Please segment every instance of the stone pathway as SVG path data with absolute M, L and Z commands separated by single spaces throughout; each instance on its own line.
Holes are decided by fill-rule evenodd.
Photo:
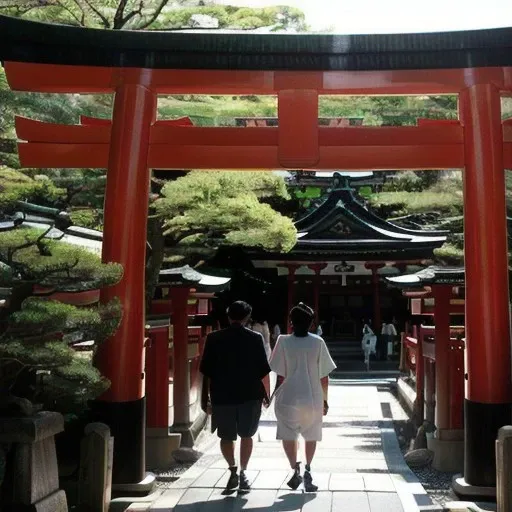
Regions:
M 224 489 L 227 478 L 226 466 L 216 445 L 174 483 L 150 506 L 149 510 L 161 512 L 234 512 L 238 511 L 273 512 L 409 512 L 418 511 L 420 506 L 432 505 L 430 499 L 419 482 L 403 461 L 391 419 L 389 403 L 381 403 L 376 382 L 353 382 L 333 381 L 330 391 L 330 411 L 325 420 L 323 441 L 319 444 L 312 468 L 315 483 L 320 487 L 318 493 L 304 493 L 302 489 L 293 492 L 285 485 L 290 475 L 280 443 L 275 440 L 275 417 L 271 409 L 263 415 L 248 473 L 253 489 L 247 494 L 235 493 L 227 496 Z

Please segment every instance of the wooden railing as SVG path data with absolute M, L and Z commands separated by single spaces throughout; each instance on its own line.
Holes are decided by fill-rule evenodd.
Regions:
M 435 326 L 421 326 L 413 329 L 413 336 L 404 335 L 402 341 L 405 354 L 405 368 L 415 377 L 416 389 L 415 414 L 417 423 L 422 423 L 424 419 L 430 422 L 435 423 L 435 399 L 436 393 L 435 370 L 436 355 L 435 344 Z M 459 429 L 463 428 L 464 378 L 464 358 L 465 342 L 463 338 L 464 332 L 464 327 L 450 327 L 449 353 L 450 383 L 449 391 L 450 411 L 450 428 Z

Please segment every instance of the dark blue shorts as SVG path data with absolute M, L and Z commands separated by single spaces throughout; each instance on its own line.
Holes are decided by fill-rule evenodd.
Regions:
M 242 438 L 249 438 L 254 436 L 257 431 L 261 414 L 262 404 L 262 400 L 253 400 L 236 405 L 212 405 L 212 433 L 217 429 L 217 434 L 220 439 L 228 441 L 235 441 L 238 436 Z

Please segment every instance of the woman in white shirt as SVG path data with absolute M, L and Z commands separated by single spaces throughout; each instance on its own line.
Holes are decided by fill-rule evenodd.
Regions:
M 318 487 L 312 484 L 311 465 L 316 449 L 317 441 L 321 441 L 323 417 L 328 412 L 328 376 L 336 367 L 322 338 L 308 332 L 314 317 L 313 310 L 304 304 L 300 303 L 290 311 L 290 317 L 293 328 L 293 335 L 280 335 L 270 361 L 270 366 L 280 377 L 275 394 L 276 399 L 275 410 L 277 421 L 277 439 L 282 440 L 284 450 L 294 474 L 287 484 L 293 489 L 297 489 L 303 480 L 300 474 L 300 464 L 297 460 L 299 434 L 305 439 L 306 463 L 304 475 L 304 485 L 307 492 L 314 492 Z

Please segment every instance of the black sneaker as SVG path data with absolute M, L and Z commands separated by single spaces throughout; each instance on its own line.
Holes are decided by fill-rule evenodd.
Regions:
M 250 490 L 251 488 L 249 481 L 244 471 L 242 471 L 240 472 L 239 483 L 239 489 L 242 490 Z
M 238 468 L 234 467 L 233 468 L 229 468 L 231 473 L 228 481 L 226 487 L 227 490 L 229 490 L 237 488 L 239 484 L 239 477 L 237 473 L 237 469 Z
M 292 477 L 287 483 L 287 484 L 292 490 L 296 490 L 301 484 L 303 479 L 301 475 L 300 474 L 300 463 L 296 463 L 294 473 Z
M 305 492 L 314 492 L 318 491 L 318 486 L 314 485 L 313 483 L 312 476 L 310 472 L 306 470 L 304 473 L 304 486 Z

